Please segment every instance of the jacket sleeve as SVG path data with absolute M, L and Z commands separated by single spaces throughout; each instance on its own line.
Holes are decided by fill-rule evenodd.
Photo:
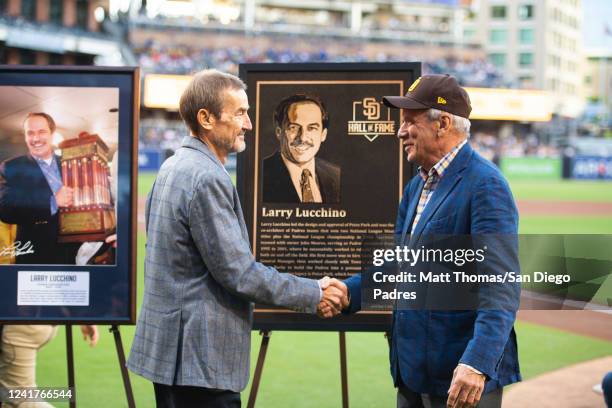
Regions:
M 19 171 L 34 171 L 25 166 L 7 166 L 7 162 L 0 164 L 0 220 L 6 223 L 15 224 L 23 224 L 46 220 L 51 216 L 51 190 L 47 188 L 37 188 L 21 180 L 17 173 Z M 30 178 L 26 177 L 22 178 L 26 180 Z
M 314 313 L 319 302 L 321 293 L 317 281 L 279 272 L 256 261 L 251 251 L 248 241 L 243 238 L 241 225 L 234 209 L 233 198 L 233 187 L 229 179 L 225 179 L 224 175 L 208 174 L 206 179 L 200 180 L 189 206 L 189 227 L 196 246 L 213 278 L 228 291 L 251 301 L 285 307 L 307 312 Z
M 504 179 L 500 175 L 489 177 L 479 184 L 472 198 L 471 209 L 472 222 L 471 226 L 472 236 L 477 246 L 487 245 L 487 253 L 484 264 L 479 265 L 479 273 L 496 274 L 503 274 L 507 271 L 519 272 L 518 249 L 518 213 L 510 190 Z M 492 379 L 497 379 L 497 369 L 512 330 L 520 300 L 520 283 L 498 283 L 489 285 L 482 289 L 480 304 L 475 322 L 473 335 L 459 362 L 472 366 Z

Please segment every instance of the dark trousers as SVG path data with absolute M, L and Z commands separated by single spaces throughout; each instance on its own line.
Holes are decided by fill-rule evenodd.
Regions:
M 397 395 L 397 408 L 446 408 L 447 396 L 442 397 L 425 394 L 419 394 L 400 384 Z M 489 393 L 483 394 L 477 408 L 501 408 L 503 388 L 499 388 Z
M 605 401 L 608 408 L 612 408 L 612 371 L 611 371 L 607 373 L 602 382 L 602 389 L 604 396 Z
M 240 393 L 232 391 L 189 386 L 169 385 L 154 383 L 153 382 L 157 408 L 240 408 L 241 404 Z

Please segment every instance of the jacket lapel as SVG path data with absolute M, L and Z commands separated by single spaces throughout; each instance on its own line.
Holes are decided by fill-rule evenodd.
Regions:
M 418 177 L 417 182 L 415 187 L 411 188 L 412 191 L 409 192 L 411 198 L 407 209 L 402 230 L 401 243 L 404 243 L 407 235 L 414 219 L 415 214 L 416 210 L 424 184 L 424 182 L 420 176 L 416 176 Z
M 295 188 L 288 169 L 283 160 L 280 152 L 276 152 L 274 157 L 279 170 L 277 172 L 274 181 L 276 185 L 275 189 L 281 198 L 280 202 L 300 203 L 300 198 Z
M 54 154 L 55 162 L 57 166 L 60 176 L 62 176 L 61 161 L 61 156 L 59 156 Z
M 414 230 L 413 237 L 418 239 L 428 221 L 430 220 L 440 206 L 446 199 L 449 194 L 462 178 L 462 172 L 467 166 L 472 156 L 473 151 L 467 142 L 466 144 L 458 153 L 444 173 L 419 220 Z M 417 199 L 417 204 L 420 197 L 420 193 Z M 412 243 L 415 240 L 411 239 Z
M 322 171 L 318 161 L 315 156 L 315 172 L 316 182 L 319 188 L 319 190 L 323 203 L 325 203 L 329 200 L 328 193 L 326 188 L 329 184 L 325 178 L 325 174 L 323 170 Z
M 30 170 L 29 168 L 28 173 L 34 180 L 35 185 L 38 188 L 42 188 L 47 190 L 49 195 L 53 194 L 52 190 L 42 170 L 35 159 L 29 154 L 26 156 L 30 165 Z M 56 163 L 60 163 L 56 155 Z M 60 179 L 61 177 L 61 166 L 60 169 Z

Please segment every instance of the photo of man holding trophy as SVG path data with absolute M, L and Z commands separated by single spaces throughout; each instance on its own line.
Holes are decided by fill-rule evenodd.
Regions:
M 60 157 L 55 154 L 52 145 L 52 136 L 56 127 L 55 122 L 51 116 L 43 112 L 33 112 L 26 115 L 23 125 L 24 133 L 28 154 L 4 161 L 0 168 L 0 218 L 3 222 L 17 225 L 17 232 L 13 247 L 16 264 L 74 264 L 74 259 L 78 246 L 71 243 L 60 243 L 58 239 L 59 225 L 59 208 L 73 205 L 73 189 L 62 184 Z
M 108 143 L 100 135 L 90 132 L 97 129 L 70 115 L 52 115 L 42 110 L 10 113 L 0 126 L 11 141 L 18 139 L 20 133 L 27 149 L 26 154 L 10 154 L 23 151 L 23 145 L 15 143 L 6 144 L 6 138 L 2 140 L 6 156 L 0 158 L 0 221 L 16 230 L 13 241 L 4 243 L 0 251 L 4 258 L 15 264 L 60 264 L 69 265 L 91 263 L 108 265 L 115 263 L 114 247 L 116 243 L 115 199 L 111 193 L 111 160 L 116 147 L 110 148 Z M 61 89 L 52 97 L 68 100 L 72 90 L 68 88 Z M 47 105 L 32 96 L 29 106 L 37 108 Z M 17 88 L 8 88 L 6 98 L 19 96 Z M 37 89 L 33 88 L 32 94 L 48 95 Z M 81 99 L 73 99 L 74 110 Z M 97 120 L 92 114 L 92 123 Z M 21 129 L 16 128 L 21 121 Z

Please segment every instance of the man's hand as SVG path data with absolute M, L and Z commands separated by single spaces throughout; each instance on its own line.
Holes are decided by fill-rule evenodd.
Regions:
M 58 207 L 67 207 L 72 205 L 73 203 L 73 189 L 69 187 L 63 186 L 55 193 L 55 197 Z
M 96 325 L 81 325 L 80 328 L 83 335 L 83 339 L 86 341 L 89 341 L 90 347 L 94 347 L 97 344 L 99 337 L 98 329 Z
M 110 244 L 113 248 L 117 248 L 117 234 L 113 234 L 108 236 L 105 238 L 105 243 Z
M 348 289 L 344 283 L 336 279 L 332 279 L 325 277 L 319 281 L 320 285 L 323 290 L 323 297 L 317 308 L 317 313 L 319 317 L 328 318 L 335 316 L 341 312 L 345 308 L 349 306 L 348 293 Z
M 482 374 L 478 374 L 469 368 L 459 364 L 453 372 L 453 378 L 448 392 L 449 396 L 447 402 L 447 408 L 469 408 L 477 406 L 480 400 L 485 384 L 485 376 Z

